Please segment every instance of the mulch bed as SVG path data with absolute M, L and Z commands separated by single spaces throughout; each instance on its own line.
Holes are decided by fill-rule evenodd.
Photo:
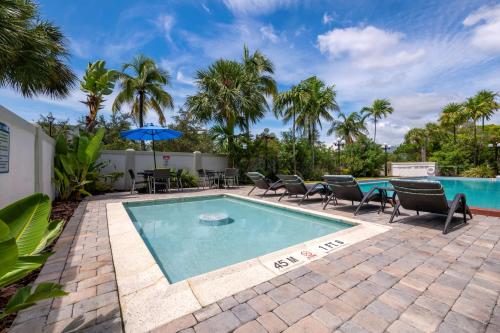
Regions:
M 25 286 L 35 281 L 41 269 L 41 268 L 34 271 L 24 278 L 16 283 L 0 290 L 0 309 L 3 309 L 12 295 L 14 295 L 17 289 Z M 64 224 L 70 219 L 80 202 L 53 202 L 50 220 L 64 220 Z M 17 314 L 13 314 L 1 320 L 0 321 L 0 332 L 5 333 L 12 324 Z M 49 251 L 57 241 L 56 239 L 48 249 Z

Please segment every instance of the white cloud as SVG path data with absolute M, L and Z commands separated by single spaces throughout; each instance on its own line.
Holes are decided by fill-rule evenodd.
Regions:
M 201 5 L 204 10 L 208 13 L 211 13 L 211 10 L 210 9 L 206 4 L 202 3 Z
M 230 11 L 237 15 L 266 14 L 270 13 L 276 10 L 281 7 L 288 7 L 293 4 L 297 2 L 296 0 L 224 0 L 223 2 Z
M 273 43 L 277 43 L 279 41 L 279 37 L 276 33 L 273 26 L 269 24 L 270 25 L 262 26 L 259 30 L 264 38 L 267 39 Z
M 193 86 L 194 84 L 194 79 L 193 79 L 190 77 L 185 76 L 181 70 L 180 68 L 177 72 L 176 76 L 176 80 L 181 83 Z
M 159 16 L 157 20 L 157 24 L 158 26 L 165 35 L 165 38 L 170 42 L 172 42 L 171 33 L 171 31 L 175 23 L 175 19 L 173 16 L 164 14 Z
M 494 52 L 500 52 L 500 4 L 493 6 L 482 7 L 466 17 L 463 22 L 464 26 L 469 27 L 473 27 L 472 31 L 471 44 L 476 47 L 485 51 Z
M 323 15 L 322 19 L 322 23 L 324 24 L 328 24 L 332 22 L 333 20 L 333 16 L 328 14 L 326 11 Z
M 318 36 L 318 43 L 320 51 L 328 54 L 334 58 L 338 58 L 346 55 L 354 59 L 354 60 L 360 68 L 383 68 L 400 66 L 415 62 L 421 59 L 425 54 L 424 49 L 414 49 L 402 50 L 403 45 L 402 40 L 404 36 L 402 33 L 387 31 L 371 26 L 365 27 L 354 27 L 334 29 L 324 34 Z

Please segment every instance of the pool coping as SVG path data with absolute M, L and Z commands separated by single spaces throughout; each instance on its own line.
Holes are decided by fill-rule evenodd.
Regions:
M 119 299 L 121 307 L 125 330 L 131 332 L 141 332 L 151 330 L 231 295 L 254 286 L 341 249 L 392 229 L 390 227 L 332 214 L 313 211 L 300 207 L 294 207 L 231 193 L 186 195 L 181 198 L 221 196 L 233 197 L 266 205 L 304 213 L 325 218 L 338 220 L 355 226 L 251 259 L 174 283 L 170 284 L 131 220 L 123 204 L 127 202 L 149 202 L 174 200 L 181 197 L 177 195 L 167 199 L 127 199 L 106 205 L 110 241 L 118 288 Z

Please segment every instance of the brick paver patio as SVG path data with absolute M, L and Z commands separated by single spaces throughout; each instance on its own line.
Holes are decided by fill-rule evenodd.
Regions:
M 158 328 L 159 332 L 301 332 L 500 332 L 500 218 L 477 216 L 466 226 L 442 236 L 442 218 L 430 215 L 409 218 L 402 223 L 395 223 L 390 231 L 348 247 L 247 290 L 238 293 Z M 42 303 L 19 314 L 10 332 L 60 332 L 64 331 L 119 332 L 123 330 L 106 218 L 106 204 L 129 196 L 123 194 L 114 196 L 96 197 L 82 203 L 65 229 L 55 248 L 56 252 L 43 268 L 36 282 L 53 281 L 62 283 L 70 296 Z M 387 224 L 389 214 L 377 214 L 375 209 L 365 209 L 358 218 L 369 222 Z M 326 209 L 330 213 L 352 217 L 352 208 L 346 203 L 345 207 Z M 309 209 L 321 210 L 321 204 L 317 201 L 301 206 Z M 187 191 L 181 194 L 175 193 L 153 196 L 157 198 L 191 194 Z M 232 193 L 246 194 L 249 188 L 228 190 Z M 282 200 L 284 204 L 296 205 L 294 200 Z M 206 193 L 224 192 L 220 190 L 207 190 Z M 277 200 L 276 196 L 264 200 Z

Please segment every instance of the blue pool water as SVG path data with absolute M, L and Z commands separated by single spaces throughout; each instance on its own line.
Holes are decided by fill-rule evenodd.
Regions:
M 466 178 L 444 177 L 428 177 L 424 178 L 418 178 L 428 180 L 439 181 L 443 187 L 448 200 L 452 200 L 456 193 L 464 193 L 467 199 L 468 205 L 476 207 L 487 208 L 500 209 L 500 181 L 492 179 Z M 360 182 L 360 186 L 363 191 L 368 191 L 374 186 L 390 186 L 389 181 L 370 181 L 366 182 Z M 387 193 L 390 195 L 393 193 Z
M 225 196 L 173 199 L 161 201 L 130 203 L 124 203 L 127 212 L 159 265 L 171 283 L 250 259 L 309 240 L 342 230 L 353 226 L 337 220 L 324 218 L 287 209 Z M 228 214 L 232 223 L 216 226 L 212 226 L 199 222 L 199 216 L 203 214 L 221 214 Z

